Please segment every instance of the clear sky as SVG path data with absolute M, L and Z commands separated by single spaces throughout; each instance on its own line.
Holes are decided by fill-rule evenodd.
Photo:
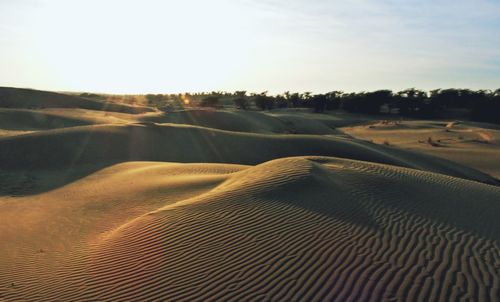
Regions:
M 494 0 L 209 0 L 135 0 L 0 0 L 0 86 L 27 87 L 50 90 L 107 92 L 113 93 L 182 92 L 186 91 L 237 90 L 282 92 L 287 90 L 321 92 L 334 90 L 357 91 L 387 88 L 396 90 L 411 87 L 426 89 L 451 87 L 479 89 L 500 88 L 500 0 Z

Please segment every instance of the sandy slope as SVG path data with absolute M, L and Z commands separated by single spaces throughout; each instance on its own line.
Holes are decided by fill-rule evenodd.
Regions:
M 80 169 L 81 165 L 104 167 L 115 163 L 131 161 L 207 162 L 255 165 L 273 159 L 292 156 L 310 155 L 334 156 L 426 170 L 488 183 L 497 183 L 496 180 L 483 173 L 443 160 L 421 154 L 378 145 L 352 139 L 334 136 L 292 135 L 275 135 L 253 134 L 224 131 L 200 127 L 172 124 L 126 124 L 124 125 L 107 125 L 75 127 L 52 130 L 0 139 L 0 168 L 7 170 L 15 170 L 30 173 L 42 169 L 60 170 L 65 172 Z
M 142 121 L 147 122 L 186 124 L 230 131 L 257 133 L 304 134 L 326 135 L 337 134 L 342 134 L 335 128 L 343 126 L 358 124 L 372 119 L 350 114 L 315 114 L 296 109 L 292 110 L 286 109 L 278 109 L 266 112 L 258 111 L 226 110 L 198 109 L 189 109 L 180 111 L 161 114 L 150 114 L 137 119 L 138 122 Z
M 155 111 L 152 109 L 147 107 L 133 106 L 108 102 L 104 102 L 83 98 L 77 96 L 58 93 L 46 91 L 42 91 L 31 89 L 4 87 L 0 87 L 0 107 L 9 108 L 80 108 L 94 110 L 99 110 L 115 112 L 134 113 L 141 113 Z
M 349 115 L 333 115 L 305 113 L 300 111 L 294 111 L 278 110 L 270 112 L 232 110 L 190 109 L 168 112 L 126 113 L 103 110 L 93 110 L 77 108 L 55 108 L 35 109 L 13 108 L 0 108 L 0 136 L 10 136 L 20 134 L 27 131 L 41 131 L 51 129 L 63 128 L 86 125 L 136 123 L 170 123 L 191 125 L 223 130 L 240 132 L 270 134 L 297 134 L 338 135 L 343 133 L 335 129 L 340 126 L 357 124 L 368 119 Z
M 500 129 L 498 125 L 471 122 L 435 121 L 403 121 L 399 123 L 390 122 L 384 123 L 379 121 L 359 126 L 353 126 L 340 129 L 346 133 L 360 139 L 370 140 L 380 144 L 387 144 L 405 149 L 413 150 L 454 161 L 461 164 L 487 173 L 500 179 Z
M 54 129 L 67 128 L 86 125 L 113 124 L 123 124 L 133 122 L 137 122 L 138 119 L 149 116 L 151 114 L 132 114 L 112 112 L 98 110 L 94 110 L 71 108 L 23 109 L 15 108 L 0 108 L 0 137 L 12 136 L 34 132 Z
M 230 131 L 257 133 L 284 133 L 289 130 L 286 124 L 278 119 L 263 113 L 254 111 L 198 109 L 190 109 L 155 115 L 144 116 L 140 121 L 148 122 L 184 124 L 211 128 Z
M 112 166 L 56 190 L 32 196 L 0 198 L 1 225 L 0 298 L 7 300 L 66 300 L 109 301 L 170 300 L 175 301 L 240 300 L 281 300 L 285 301 L 346 300 L 454 301 L 460 299 L 478 301 L 497 301 L 500 294 L 500 251 L 499 188 L 448 176 L 404 168 L 336 158 L 296 157 L 267 162 L 254 167 L 222 164 L 186 164 L 147 162 L 131 162 Z

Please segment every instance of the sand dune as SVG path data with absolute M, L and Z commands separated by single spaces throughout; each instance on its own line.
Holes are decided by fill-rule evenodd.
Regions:
M 333 156 L 419 169 L 489 183 L 498 183 L 495 179 L 478 171 L 458 165 L 454 163 L 421 154 L 335 136 L 291 135 L 269 135 L 232 132 L 184 125 L 147 123 L 140 124 L 86 126 L 52 130 L 0 139 L 0 168 L 7 170 L 16 170 L 26 172 L 48 169 L 66 171 L 79 170 L 81 166 L 93 166 L 102 167 L 117 163 L 131 161 L 160 161 L 192 163 L 197 162 L 223 163 L 253 165 L 277 158 L 305 155 Z
M 9 130 L 32 130 L 34 131 L 78 126 L 85 125 L 90 125 L 94 124 L 93 122 L 81 117 L 76 116 L 72 117 L 68 117 L 63 114 L 59 113 L 48 112 L 40 110 L 16 109 L 2 109 L 0 111 L 0 129 Z
M 106 102 L 102 102 L 70 95 L 63 94 L 52 92 L 27 89 L 4 87 L 0 87 L 0 107 L 9 108 L 79 108 L 95 110 L 101 110 L 114 112 L 137 113 L 152 112 L 153 110 L 147 107 L 132 106 L 121 104 Z
M 150 300 L 195 301 L 219 300 L 346 301 L 414 300 L 427 301 L 443 300 L 497 301 L 500 294 L 499 251 L 499 235 L 500 188 L 433 173 L 404 168 L 337 158 L 311 157 L 296 157 L 270 161 L 254 167 L 217 164 L 193 164 L 133 162 L 112 166 L 59 189 L 30 197 L 2 197 L 0 205 L 0 216 L 8 218 L 0 225 L 3 245 L 0 266 L 0 297 L 6 300 L 38 301 L 43 300 L 129 301 Z
M 277 118 L 287 124 L 290 124 L 297 128 L 300 133 L 309 134 L 331 134 L 330 129 L 335 129 L 340 127 L 351 126 L 366 123 L 374 120 L 374 117 L 363 115 L 353 114 L 342 112 L 337 112 L 325 114 L 311 113 L 310 110 L 298 109 L 277 109 L 267 114 Z
M 334 128 L 342 126 L 358 124 L 369 119 L 365 117 L 363 118 L 350 115 L 336 115 L 316 114 L 306 113 L 299 110 L 290 111 L 286 110 L 275 110 L 267 112 L 232 110 L 191 109 L 154 115 L 153 113 L 137 120 L 142 121 L 160 123 L 168 123 L 185 124 L 230 131 L 257 133 L 263 133 L 314 134 L 319 135 L 342 134 Z
M 25 131 L 37 131 L 86 125 L 136 123 L 170 123 L 190 125 L 229 131 L 269 134 L 305 134 L 328 135 L 342 135 L 343 133 L 335 129 L 337 126 L 358 124 L 362 120 L 348 116 L 337 116 L 310 114 L 295 112 L 286 114 L 280 111 L 265 112 L 233 110 L 189 109 L 165 113 L 161 112 L 151 112 L 139 114 L 133 114 L 114 112 L 103 110 L 93 110 L 77 108 L 57 108 L 35 109 L 0 108 L 0 131 L 5 131 L 3 136 L 21 134 Z
M 79 109 L 52 108 L 48 109 L 26 109 L 0 108 L 0 137 L 12 136 L 29 132 L 34 132 L 47 130 L 73 127 L 85 125 L 114 124 L 121 124 L 137 122 L 138 118 L 148 116 L 148 114 L 139 115 L 95 110 Z
M 142 121 L 147 122 L 185 124 L 230 131 L 257 133 L 283 133 L 288 131 L 288 127 L 278 119 L 260 112 L 250 111 L 210 110 L 212 109 L 189 109 L 157 115 L 150 115 L 140 119 Z

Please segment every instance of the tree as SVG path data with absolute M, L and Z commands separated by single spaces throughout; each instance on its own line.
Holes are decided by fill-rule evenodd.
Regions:
M 148 94 L 146 95 L 145 96 L 146 100 L 149 106 L 154 106 L 159 107 L 163 105 L 164 95 L 162 94 Z
M 275 98 L 275 102 L 278 108 L 287 108 L 288 106 L 287 100 L 285 96 L 284 95 L 280 95 L 278 94 Z
M 408 116 L 417 115 L 421 109 L 423 109 L 426 105 L 427 100 L 428 100 L 426 92 L 414 88 L 410 88 L 399 92 L 394 96 L 394 102 L 389 106 L 392 108 L 398 108 L 400 114 Z
M 456 89 L 437 89 L 430 91 L 430 101 L 434 106 L 442 109 L 449 108 L 464 108 L 463 104 L 461 104 L 460 99 L 460 91 Z
M 253 94 L 253 99 L 256 106 L 257 107 L 262 110 L 269 110 L 273 109 L 274 106 L 273 101 L 271 97 L 267 96 L 268 91 L 266 91 L 259 94 Z
M 238 108 L 243 110 L 247 110 L 249 106 L 249 104 L 248 100 L 246 96 L 246 91 L 237 91 L 234 93 L 235 97 L 234 99 L 233 97 L 233 101 L 237 107 Z
M 288 93 L 288 98 L 287 100 L 289 104 L 291 104 L 292 107 L 295 108 L 299 107 L 301 104 L 302 97 L 299 93 L 295 93 L 291 94 Z
M 331 110 L 338 109 L 340 108 L 341 100 L 343 93 L 342 91 L 333 91 L 326 94 L 326 110 Z
M 352 93 L 344 96 L 342 100 L 342 104 L 344 109 L 351 112 L 355 112 L 369 114 L 379 114 L 381 106 L 385 104 L 391 104 L 393 101 L 393 94 L 391 90 L 377 90 L 379 91 L 370 92 Z
M 473 104 L 471 110 L 471 118 L 476 121 L 495 123 L 500 124 L 500 89 L 498 89 L 493 92 L 489 92 L 483 91 L 480 93 L 484 96 L 480 98 Z
M 200 103 L 200 106 L 204 107 L 208 107 L 217 108 L 219 104 L 219 96 L 209 96 L 204 98 L 203 98 Z
M 312 96 L 310 102 L 313 104 L 314 108 L 314 112 L 319 113 L 321 113 L 325 111 L 327 103 L 327 95 L 323 94 L 320 94 Z

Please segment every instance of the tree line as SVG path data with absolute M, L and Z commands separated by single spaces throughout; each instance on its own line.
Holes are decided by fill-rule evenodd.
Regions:
M 459 113 L 461 117 L 469 118 L 476 121 L 500 123 L 500 90 L 440 89 L 427 91 L 411 88 L 400 91 L 382 90 L 367 92 L 352 92 L 334 91 L 322 94 L 315 94 L 308 92 L 301 93 L 288 91 L 277 95 L 269 95 L 266 91 L 259 93 L 247 93 L 247 91 L 223 92 L 219 91 L 192 93 L 166 94 L 151 94 L 131 96 L 106 96 L 107 101 L 117 97 L 117 102 L 124 102 L 132 104 L 156 107 L 167 111 L 173 108 L 181 108 L 187 106 L 196 106 L 220 108 L 232 103 L 238 108 L 244 110 L 254 109 L 263 110 L 271 110 L 277 108 L 309 108 L 317 113 L 340 109 L 353 113 L 372 114 L 390 114 L 418 118 L 440 118 Z M 85 93 L 81 97 L 92 98 L 101 98 L 105 96 Z
M 500 90 L 440 89 L 427 91 L 411 88 L 396 92 L 389 90 L 380 90 L 369 92 L 347 93 L 340 91 L 333 91 L 325 94 L 299 93 L 293 93 L 287 92 L 273 96 L 269 96 L 267 92 L 248 94 L 244 91 L 237 91 L 233 93 L 226 93 L 210 94 L 202 98 L 198 105 L 208 107 L 220 107 L 220 100 L 230 98 L 238 108 L 245 110 L 251 108 L 252 103 L 259 110 L 270 110 L 276 108 L 311 108 L 315 112 L 320 113 L 330 110 L 342 109 L 352 113 L 373 114 L 391 114 L 419 118 L 437 118 L 444 117 L 453 112 L 458 113 L 473 120 L 487 122 L 500 123 Z

